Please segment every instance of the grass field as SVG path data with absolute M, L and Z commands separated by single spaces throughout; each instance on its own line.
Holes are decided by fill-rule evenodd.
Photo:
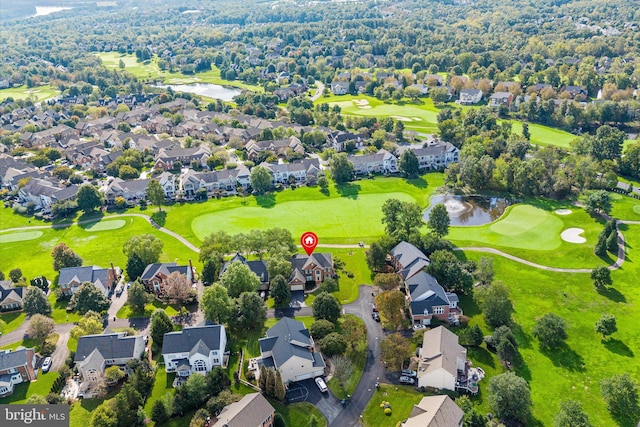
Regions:
M 12 312 L 14 313 L 0 314 L 0 331 L 4 334 L 8 333 L 18 328 L 21 324 L 25 322 L 26 318 L 26 314 L 22 312 Z
M 264 89 L 260 86 L 247 84 L 240 81 L 231 81 L 222 79 L 218 68 L 213 66 L 211 71 L 196 73 L 192 75 L 185 75 L 179 72 L 170 73 L 159 68 L 157 62 L 157 57 L 143 62 L 138 61 L 135 55 L 121 54 L 117 52 L 101 52 L 96 54 L 102 61 L 103 65 L 107 68 L 115 69 L 119 67 L 120 59 L 124 62 L 125 67 L 124 70 L 134 75 L 141 80 L 153 80 L 162 79 L 164 84 L 210 83 L 241 88 L 263 93 Z
M 364 425 L 368 427 L 396 427 L 400 421 L 405 420 L 409 416 L 414 405 L 420 402 L 423 396 L 422 394 L 416 392 L 414 388 L 410 386 L 398 386 L 385 384 L 381 384 L 379 389 L 375 390 L 372 397 L 363 414 Z M 392 411 L 391 415 L 385 415 L 380 405 L 383 402 L 388 402 L 391 406 Z
M 610 416 L 600 396 L 599 380 L 624 371 L 637 378 L 640 367 L 640 361 L 637 354 L 640 348 L 640 333 L 636 322 L 627 320 L 637 318 L 640 314 L 640 289 L 637 285 L 640 274 L 640 249 L 636 242 L 640 242 L 640 226 L 621 226 L 629 243 L 627 260 L 621 269 L 612 272 L 613 286 L 607 292 L 597 293 L 588 277 L 574 274 L 553 273 L 528 267 L 499 257 L 494 257 L 496 280 L 501 280 L 510 287 L 515 310 L 513 318 L 518 326 L 515 330 L 524 365 L 516 371 L 530 383 L 533 402 L 533 419 L 531 425 L 551 425 L 562 395 L 580 401 L 594 426 L 617 425 Z M 550 352 L 540 349 L 539 343 L 530 334 L 537 318 L 552 311 L 566 320 L 568 325 L 568 339 L 565 346 L 556 351 Z M 504 371 L 494 354 L 483 348 L 469 350 L 469 356 L 475 365 L 482 366 L 489 377 Z M 594 331 L 594 326 L 602 313 L 612 313 L 618 320 L 618 331 L 606 342 Z M 474 302 L 467 298 L 460 303 L 466 314 L 471 317 L 471 325 L 478 322 L 486 336 L 490 332 Z M 481 390 L 477 402 L 483 412 L 491 411 L 485 398 L 488 382 L 483 380 L 480 384 Z M 482 255 L 468 252 L 466 258 L 476 260 Z
M 309 426 L 312 417 L 316 419 L 317 424 L 314 424 L 319 427 L 326 427 L 328 423 L 326 419 L 315 406 L 308 402 L 296 403 L 285 405 L 280 402 L 273 399 L 268 399 L 277 412 L 283 417 L 287 426 Z
M 168 316 L 176 316 L 179 312 L 179 308 L 177 309 L 173 306 L 163 303 L 157 300 L 155 300 L 150 303 L 146 305 L 143 314 L 132 310 L 128 304 L 123 305 L 117 313 L 118 318 L 150 317 L 153 312 L 157 309 L 163 309 Z
M 612 201 L 612 209 L 611 213 L 612 217 L 624 220 L 640 221 L 640 200 L 628 196 L 610 192 Z
M 25 403 L 29 397 L 35 394 L 45 396 L 49 393 L 54 382 L 59 375 L 57 372 L 40 373 L 36 381 L 24 382 L 15 386 L 13 395 L 8 396 L 0 399 L 0 404 L 8 404 Z
M 488 246 L 539 264 L 555 267 L 578 268 L 590 268 L 613 260 L 601 260 L 593 252 L 597 237 L 602 228 L 602 224 L 588 215 L 581 209 L 566 203 L 546 201 L 530 201 L 534 204 L 511 205 L 500 219 L 490 224 L 479 226 L 451 227 L 448 237 L 452 242 L 461 247 L 476 246 Z M 587 243 L 577 244 L 563 241 L 560 236 L 561 231 L 573 227 L 585 229 L 583 236 L 587 239 Z M 555 210 L 560 208 L 571 209 L 573 213 L 564 216 L 556 214 Z
M 355 349 L 350 347 L 352 343 L 348 343 L 349 347 L 345 355 L 352 361 L 353 371 L 351 376 L 347 379 L 342 388 L 338 381 L 335 377 L 330 379 L 327 384 L 333 394 L 339 399 L 346 399 L 348 395 L 352 395 L 357 387 L 363 372 L 366 360 L 367 344 L 366 334 L 358 342 L 354 344 Z M 360 324 L 362 329 L 366 329 L 363 321 L 359 318 L 353 315 L 344 315 L 339 319 L 339 323 L 337 328 L 337 332 L 342 333 L 341 325 L 343 321 L 350 318 L 355 320 Z
M 327 103 L 340 106 L 344 115 L 376 117 L 392 117 L 403 122 L 406 129 L 426 133 L 438 133 L 437 118 L 439 110 L 443 108 L 464 109 L 473 108 L 450 103 L 443 107 L 435 106 L 430 98 L 422 98 L 419 103 L 403 102 L 393 104 L 387 103 L 371 96 L 360 95 L 356 96 L 350 95 L 336 96 L 320 97 L 315 103 Z M 531 134 L 531 143 L 541 145 L 553 145 L 568 149 L 576 136 L 563 130 L 529 122 L 529 130 Z M 518 134 L 522 134 L 522 122 L 518 120 L 509 120 L 513 125 L 513 131 Z
M 26 84 L 21 86 L 10 88 L 0 89 L 0 102 L 10 97 L 16 100 L 22 99 L 23 100 L 30 98 L 37 102 L 52 98 L 60 93 L 59 91 L 48 85 L 45 85 L 32 88 L 27 88 Z

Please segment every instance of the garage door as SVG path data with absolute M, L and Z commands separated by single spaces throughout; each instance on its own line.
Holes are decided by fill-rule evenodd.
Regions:
M 307 379 L 309 379 L 313 377 L 313 373 L 307 373 L 309 374 L 304 374 L 298 375 L 295 377 L 295 381 L 301 381 Z
M 304 285 L 302 284 L 300 285 L 292 285 L 291 287 L 291 291 L 304 291 Z

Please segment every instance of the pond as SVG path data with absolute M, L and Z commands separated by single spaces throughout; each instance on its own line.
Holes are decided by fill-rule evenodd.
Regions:
M 222 86 L 221 85 L 205 83 L 198 83 L 194 84 L 159 85 L 155 86 L 162 88 L 172 88 L 173 91 L 180 92 L 185 92 L 223 100 L 224 101 L 230 101 L 242 92 L 240 89 Z
M 430 207 L 424 212 L 423 217 L 426 222 L 428 220 L 431 209 L 438 204 L 444 204 L 451 220 L 450 225 L 455 226 L 460 226 L 483 225 L 496 220 L 502 215 L 510 203 L 507 199 L 497 197 L 473 196 L 438 195 L 432 198 Z

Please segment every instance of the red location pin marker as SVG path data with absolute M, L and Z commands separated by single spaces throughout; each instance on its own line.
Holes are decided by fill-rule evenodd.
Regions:
M 316 234 L 312 232 L 305 232 L 301 237 L 301 245 L 309 257 L 312 254 L 318 243 L 318 238 Z

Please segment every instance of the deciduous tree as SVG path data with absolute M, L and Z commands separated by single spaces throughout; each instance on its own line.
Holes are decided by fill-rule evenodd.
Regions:
M 205 318 L 217 324 L 223 324 L 228 321 L 233 311 L 234 306 L 233 302 L 229 296 L 227 289 L 223 286 L 216 284 L 206 287 L 200 301 L 200 309 L 205 313 Z
M 82 258 L 78 255 L 70 248 L 64 243 L 58 243 L 54 248 L 51 253 L 53 260 L 53 267 L 54 271 L 58 271 L 62 268 L 77 267 L 82 265 Z
M 347 345 L 345 338 L 337 332 L 332 332 L 320 340 L 319 344 L 322 351 L 327 357 L 331 357 L 335 355 L 339 355 L 344 353 L 346 349 Z
M 243 292 L 237 300 L 237 316 L 231 320 L 237 329 L 256 330 L 256 329 L 260 330 L 263 326 L 266 319 L 267 309 L 266 304 L 254 290 L 250 292 Z
M 388 199 L 382 206 L 383 217 L 382 222 L 385 226 L 385 230 L 387 235 L 397 240 L 410 240 L 419 233 L 419 229 L 423 224 L 421 207 L 414 202 L 404 202 L 397 199 Z
M 331 333 L 335 331 L 335 325 L 331 322 L 327 320 L 321 319 L 315 321 L 310 328 L 310 332 L 312 336 L 315 340 L 320 340 Z
M 609 378 L 602 379 L 600 383 L 602 396 L 606 404 L 608 409 L 614 417 L 627 420 L 634 424 L 637 420 L 637 416 L 639 412 L 638 399 L 638 384 L 627 373 L 615 375 Z
M 240 262 L 235 262 L 228 266 L 220 279 L 220 284 L 227 289 L 230 297 L 235 298 L 239 297 L 244 292 L 257 292 L 260 285 L 260 279 L 251 270 L 248 266 Z
M 154 205 L 158 206 L 160 212 L 161 211 L 161 207 L 164 203 L 165 199 L 165 195 L 164 190 L 158 180 L 150 179 L 147 186 L 146 192 L 148 200 Z
M 489 402 L 495 415 L 503 421 L 506 422 L 518 421 L 522 423 L 526 422 L 532 405 L 529 386 L 525 380 L 511 372 L 507 372 L 491 378 L 489 386 Z
M 548 313 L 537 319 L 531 334 L 540 341 L 541 346 L 549 348 L 555 348 L 560 346 L 568 337 L 566 330 L 566 321 L 553 313 Z
M 151 317 L 151 323 L 150 334 L 155 345 L 161 348 L 163 342 L 164 334 L 173 331 L 173 323 L 169 317 L 164 310 L 160 309 L 156 309 L 153 313 Z
M 366 329 L 363 324 L 361 320 L 357 320 L 352 317 L 347 317 L 342 323 L 341 325 L 343 333 L 348 343 L 348 345 L 351 351 L 356 351 L 360 343 L 365 340 L 366 336 Z
M 374 278 L 374 285 L 386 291 L 396 289 L 399 287 L 400 283 L 399 276 L 394 273 L 378 273 Z
M 385 327 L 392 330 L 396 330 L 401 324 L 404 319 L 405 296 L 400 290 L 393 290 L 389 291 L 380 292 L 376 297 L 376 303 L 381 316 L 385 324 Z
M 274 298 L 274 303 L 276 307 L 280 307 L 289 306 L 291 298 L 291 292 L 290 287 L 285 278 L 281 275 L 276 275 L 271 281 L 270 296 Z
M 447 291 L 454 292 L 460 292 L 466 294 L 471 294 L 473 287 L 473 280 L 470 273 L 463 268 L 461 263 L 452 252 L 445 250 L 436 250 L 430 256 L 431 263 L 427 268 L 427 272 L 434 276 L 437 280 L 439 284 L 443 286 Z
M 400 158 L 398 165 L 400 171 L 408 178 L 416 178 L 419 173 L 419 161 L 414 151 L 409 149 L 403 152 Z
M 608 287 L 612 285 L 613 282 L 611 278 L 611 273 L 609 269 L 604 266 L 594 268 L 591 273 L 591 278 L 593 281 L 595 287 L 598 291 L 602 291 Z
M 39 287 L 32 286 L 27 289 L 27 291 L 23 301 L 24 312 L 28 315 L 31 316 L 36 314 L 40 314 L 46 316 L 51 316 L 52 312 L 52 308 L 44 293 Z
M 389 335 L 381 341 L 381 351 L 383 359 L 390 370 L 398 371 L 402 368 L 404 361 L 410 357 L 412 353 L 411 352 L 410 341 L 398 333 L 393 334 Z
M 152 299 L 151 295 L 146 292 L 145 287 L 141 283 L 136 280 L 136 281 L 132 283 L 128 291 L 127 303 L 134 311 L 138 313 L 142 313 L 145 307 Z
M 123 246 L 123 252 L 128 258 L 135 254 L 137 255 L 145 266 L 155 263 L 158 261 L 164 245 L 163 241 L 151 234 L 146 234 L 140 235 L 133 236 L 127 240 Z M 135 279 L 130 277 L 131 280 Z
M 333 366 L 333 376 L 337 379 L 339 384 L 341 388 L 344 388 L 344 384 L 350 377 L 353 373 L 353 364 L 349 358 L 344 356 L 339 355 L 331 358 L 331 363 Z
M 94 311 L 89 311 L 77 322 L 78 324 L 71 329 L 71 336 L 76 339 L 82 336 L 98 334 L 102 333 L 104 329 L 102 316 L 98 313 Z
M 101 207 L 103 202 L 102 196 L 94 186 L 89 184 L 84 184 L 86 185 L 81 186 L 77 194 L 77 201 L 79 209 L 80 209 L 86 213 L 89 213 Z
M 49 317 L 40 314 L 36 314 L 31 317 L 27 329 L 27 333 L 31 339 L 34 339 L 40 345 L 42 345 L 50 335 L 54 333 L 55 328 L 55 324 L 53 320 Z
M 273 179 L 271 175 L 265 167 L 257 166 L 251 169 L 250 180 L 251 186 L 253 190 L 257 194 L 263 194 L 271 190 L 273 183 Z
M 565 400 L 560 403 L 560 409 L 554 419 L 554 427 L 592 427 L 588 415 L 584 412 L 580 403 L 573 400 Z
M 616 332 L 617 330 L 616 317 L 610 314 L 603 314 L 600 319 L 596 322 L 595 327 L 595 332 L 602 334 L 603 339 L 605 339 L 610 335 Z
M 513 306 L 509 296 L 509 291 L 507 287 L 500 282 L 496 282 L 489 287 L 486 291 L 482 292 L 481 299 L 482 299 L 481 306 L 485 319 L 490 326 L 497 327 L 504 325 L 508 325 L 511 321 L 511 316 L 513 312 Z
M 175 271 L 168 276 L 165 280 L 165 283 L 163 289 L 167 299 L 173 304 L 185 305 L 194 301 L 197 297 L 196 292 L 193 288 L 191 282 L 187 277 L 187 276 L 179 272 Z
M 335 323 L 341 314 L 341 306 L 334 296 L 325 292 L 321 292 L 314 301 L 312 306 L 314 319 L 325 319 L 335 324 Z
M 331 176 L 337 184 L 343 184 L 352 180 L 353 176 L 353 172 L 354 168 L 352 163 L 348 159 L 346 153 L 339 153 L 334 155 L 330 162 L 330 166 Z
M 446 236 L 448 233 L 450 222 L 450 218 L 448 213 L 444 204 L 437 204 L 430 210 L 427 226 L 432 230 L 434 234 L 440 237 Z
M 103 292 L 92 283 L 84 281 L 73 295 L 71 299 L 71 303 L 80 314 L 83 314 L 92 311 L 100 313 L 108 309 L 110 305 L 109 299 L 105 296 Z

